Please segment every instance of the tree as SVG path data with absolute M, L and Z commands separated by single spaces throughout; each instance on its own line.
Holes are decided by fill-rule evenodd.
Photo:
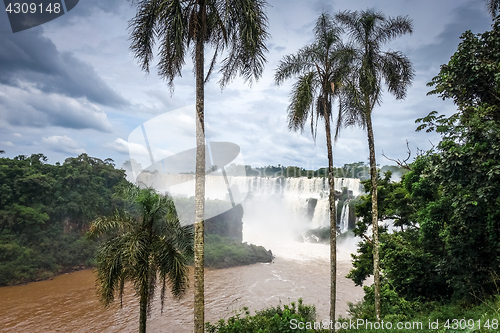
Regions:
M 287 55 L 280 62 L 275 74 L 275 83 L 280 86 L 285 80 L 297 76 L 298 80 L 293 86 L 288 109 L 288 126 L 290 130 L 303 131 L 305 123 L 311 118 L 311 131 L 315 139 L 316 133 L 314 120 L 316 117 L 316 128 L 319 117 L 325 121 L 329 170 L 328 174 L 330 193 L 329 192 L 330 212 L 331 282 L 330 319 L 335 322 L 336 278 L 336 238 L 337 228 L 336 224 L 334 178 L 333 159 L 330 122 L 332 115 L 332 101 L 336 94 L 335 88 L 342 80 L 347 70 L 347 63 L 351 54 L 350 50 L 343 45 L 339 36 L 341 30 L 328 14 L 322 13 L 317 21 L 314 30 L 315 42 L 302 48 L 294 55 Z
M 374 270 L 375 302 L 376 316 L 380 321 L 380 280 L 379 255 L 377 193 L 377 175 L 374 137 L 372 123 L 372 113 L 375 106 L 381 104 L 382 88 L 382 79 L 384 79 L 389 92 L 399 99 L 403 99 L 406 95 L 406 91 L 412 81 L 414 73 L 410 60 L 399 51 L 382 51 L 381 49 L 384 44 L 397 37 L 412 32 L 412 21 L 406 17 L 386 18 L 382 13 L 369 9 L 365 11 L 355 12 L 345 11 L 335 15 L 346 29 L 357 51 L 349 79 L 343 89 L 342 108 L 339 112 L 336 135 L 337 139 L 341 126 L 359 125 L 367 130 L 370 159 L 370 174 L 372 186 L 372 215 Z
M 90 236 L 108 235 L 108 238 L 99 246 L 96 256 L 97 284 L 101 302 L 106 306 L 113 302 L 117 292 L 121 300 L 124 290 L 125 282 L 132 282 L 137 296 L 140 301 L 140 314 L 139 333 L 145 333 L 147 316 L 150 311 L 158 277 L 161 285 L 161 305 L 163 306 L 167 283 L 174 297 L 179 298 L 183 295 L 188 287 L 188 258 L 192 255 L 193 247 L 193 239 L 192 226 L 181 226 L 175 210 L 174 204 L 171 198 L 157 194 L 153 189 L 139 189 L 134 186 L 128 186 L 120 192 L 123 198 L 129 200 L 131 204 L 129 210 L 117 211 L 111 216 L 97 218 L 92 224 L 89 231 Z
M 490 113 L 486 114 L 485 121 L 490 119 L 500 122 L 500 69 L 498 65 L 500 48 L 500 22 L 496 21 L 492 26 L 492 30 L 475 35 L 470 31 L 463 33 L 461 37 L 462 41 L 448 63 L 441 66 L 440 73 L 427 85 L 435 88 L 427 94 L 436 94 L 443 99 L 452 99 L 462 113 L 467 116 L 474 112 L 476 107 L 480 105 L 491 105 Z
M 191 50 L 196 80 L 196 112 L 197 116 L 196 129 L 196 158 L 195 195 L 196 199 L 195 226 L 195 302 L 194 320 L 195 332 L 199 333 L 204 331 L 204 237 L 205 155 L 204 103 L 204 86 L 213 71 L 219 54 L 227 50 L 227 56 L 222 60 L 220 85 L 224 88 L 238 73 L 249 83 L 261 76 L 265 61 L 264 53 L 267 49 L 264 43 L 267 37 L 267 17 L 263 11 L 266 4 L 265 0 L 132 0 L 136 4 L 137 14 L 130 22 L 132 44 L 131 49 L 140 62 L 142 69 L 148 72 L 153 58 L 153 48 L 156 40 L 160 40 L 158 71 L 159 76 L 166 79 L 172 91 L 174 77 L 180 76 L 186 53 Z M 204 73 L 204 52 L 205 44 L 210 45 L 214 51 L 206 77 Z
M 499 239 L 500 234 L 498 202 L 499 193 L 497 184 L 500 178 L 500 97 L 500 86 L 498 64 L 500 60 L 500 22 L 495 20 L 490 31 L 475 35 L 468 31 L 461 36 L 462 41 L 448 63 L 441 66 L 440 73 L 427 85 L 435 87 L 429 94 L 437 94 L 444 99 L 453 99 L 459 111 L 450 117 L 438 116 L 436 110 L 415 122 L 421 123 L 416 130 L 436 131 L 442 135 L 442 140 L 436 148 L 432 161 L 420 177 L 438 184 L 441 194 L 438 199 L 425 203 L 430 207 L 434 207 L 433 211 L 444 212 L 439 216 L 427 214 L 421 222 L 424 236 L 432 242 L 443 244 L 444 254 L 440 269 L 455 297 L 482 296 L 496 292 L 496 281 L 498 277 Z M 425 182 L 415 177 L 419 183 Z

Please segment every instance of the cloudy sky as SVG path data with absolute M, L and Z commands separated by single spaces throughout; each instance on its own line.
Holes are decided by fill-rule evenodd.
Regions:
M 186 59 L 186 64 L 181 77 L 176 79 L 173 96 L 165 83 L 155 74 L 155 67 L 148 76 L 141 70 L 129 50 L 128 22 L 134 15 L 134 9 L 126 0 L 80 0 L 79 4 L 67 14 L 46 24 L 13 34 L 5 11 L 0 12 L 0 148 L 6 151 L 6 157 L 43 153 L 54 163 L 84 152 L 100 159 L 112 158 L 119 167 L 132 156 L 145 152 L 134 136 L 144 123 L 155 154 L 164 157 L 194 147 L 194 121 L 195 82 L 190 58 Z M 227 141 L 240 145 L 243 162 L 253 166 L 276 165 L 296 165 L 308 168 L 327 167 L 326 140 L 320 125 L 316 144 L 307 130 L 302 133 L 289 132 L 286 123 L 288 99 L 293 80 L 279 87 L 274 86 L 273 75 L 280 59 L 312 41 L 312 29 L 319 13 L 323 11 L 333 14 L 339 11 L 373 8 L 391 16 L 408 15 L 413 21 L 414 33 L 394 41 L 384 49 L 400 50 L 411 58 L 416 70 L 415 80 L 405 100 L 397 101 L 386 92 L 383 96 L 383 104 L 374 110 L 374 127 L 378 164 L 393 164 L 382 156 L 382 151 L 391 158 L 403 159 L 406 155 L 406 139 L 412 148 L 428 149 L 440 139 L 433 134 L 415 132 L 415 119 L 426 115 L 431 111 L 450 114 L 455 110 L 453 104 L 425 94 L 430 90 L 425 86 L 457 49 L 460 35 L 467 29 L 477 33 L 489 30 L 491 22 L 482 0 L 359 0 L 355 1 L 271 0 L 267 12 L 269 20 L 268 61 L 262 78 L 250 87 L 238 78 L 222 91 L 217 84 L 217 72 L 205 88 L 207 139 L 211 141 Z M 335 165 L 368 160 L 366 133 L 359 129 L 344 129 L 334 149 Z

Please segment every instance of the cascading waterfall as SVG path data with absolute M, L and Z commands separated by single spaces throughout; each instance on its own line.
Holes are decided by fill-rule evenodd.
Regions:
M 245 215 L 254 214 L 266 206 L 266 215 L 272 213 L 278 218 L 280 212 L 291 223 L 309 229 L 329 227 L 329 186 L 327 178 L 316 178 L 298 177 L 294 178 L 276 177 L 243 177 L 227 176 L 227 185 L 222 174 L 215 174 L 206 175 L 206 199 L 211 200 L 215 199 L 229 201 L 228 191 L 228 184 L 231 191 L 233 199 L 236 204 L 243 202 L 245 209 Z M 189 197 L 194 196 L 194 174 L 149 174 L 145 173 L 137 179 L 145 186 L 152 187 L 161 191 L 167 191 L 174 196 Z M 335 191 L 342 191 L 343 188 L 347 188 L 349 195 L 355 197 L 362 193 L 359 179 L 351 178 L 335 178 Z M 348 229 L 348 207 L 344 204 L 341 215 L 343 218 L 340 222 L 340 231 Z
M 341 218 L 339 228 L 340 233 L 344 233 L 348 231 L 349 223 L 349 201 L 351 200 L 345 200 L 343 206 L 341 214 Z
M 276 205 L 280 204 L 292 215 L 297 219 L 301 219 L 303 224 L 307 223 L 308 228 L 314 229 L 324 227 L 329 227 L 329 187 L 327 178 L 309 178 L 305 177 L 291 178 L 232 177 L 229 181 L 231 188 L 235 188 L 237 192 L 250 194 L 250 201 L 254 202 L 253 206 L 246 208 L 259 209 L 259 203 L 273 201 Z M 343 188 L 347 188 L 348 192 L 351 196 L 355 197 L 361 194 L 360 180 L 351 178 L 335 178 L 335 191 L 342 191 Z M 340 231 L 345 232 L 348 227 L 349 208 L 344 205 L 342 217 L 344 215 L 344 228 Z M 313 211 L 311 215 L 311 208 Z

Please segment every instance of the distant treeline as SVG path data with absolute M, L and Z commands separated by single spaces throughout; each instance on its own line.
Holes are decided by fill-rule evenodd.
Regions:
M 279 164 L 277 166 L 253 167 L 249 165 L 245 165 L 246 176 L 267 177 L 306 177 L 310 178 L 315 177 L 328 177 L 328 168 L 321 168 L 314 170 L 307 170 L 307 169 L 295 166 L 283 166 Z M 341 167 L 334 168 L 334 176 L 337 178 L 358 178 L 362 180 L 370 179 L 369 166 L 363 162 L 357 162 L 355 163 L 345 164 Z M 392 165 L 388 166 L 386 165 L 379 170 L 383 173 L 387 171 L 391 171 L 393 175 L 399 177 L 409 171 L 408 170 L 399 166 Z M 228 170 L 238 166 L 234 165 L 229 165 Z
M 89 222 L 98 216 L 110 213 L 119 203 L 112 196 L 116 187 L 125 182 L 125 171 L 115 168 L 112 159 L 102 160 L 83 154 L 75 158 L 67 158 L 63 164 L 52 165 L 47 163 L 47 158 L 42 153 L 29 156 L 20 155 L 12 159 L 0 157 L 0 285 L 15 284 L 49 277 L 55 274 L 78 267 L 91 265 L 96 244 L 82 237 L 86 230 Z

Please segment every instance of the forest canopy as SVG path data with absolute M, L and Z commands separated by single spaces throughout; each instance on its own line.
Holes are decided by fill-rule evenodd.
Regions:
M 90 222 L 99 215 L 110 213 L 119 202 L 112 196 L 117 186 L 126 182 L 124 170 L 115 169 L 112 159 L 103 160 L 83 154 L 75 158 L 67 158 L 63 164 L 50 165 L 47 161 L 47 157 L 42 154 L 34 154 L 30 156 L 19 155 L 13 159 L 0 158 L 0 260 L 0 286 L 47 278 L 56 273 L 71 269 L 75 266 L 87 266 L 91 264 L 95 248 L 95 243 L 82 237 Z

